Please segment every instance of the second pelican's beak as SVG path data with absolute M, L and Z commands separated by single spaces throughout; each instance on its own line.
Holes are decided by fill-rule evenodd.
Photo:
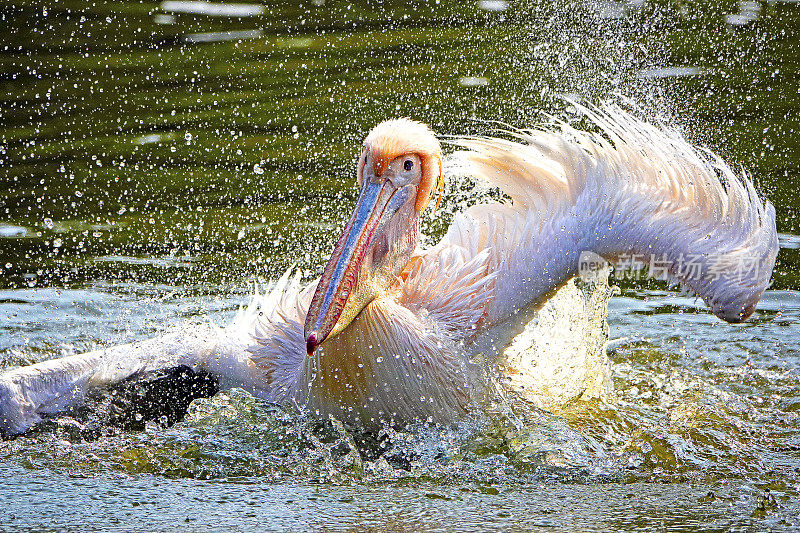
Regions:
M 416 191 L 415 187 L 394 187 L 390 180 L 376 178 L 368 169 L 364 176 L 356 207 L 339 239 L 319 281 L 304 324 L 308 356 L 312 355 L 316 347 L 328 337 L 342 331 L 376 295 L 376 291 L 384 289 L 382 280 L 397 275 L 382 271 L 383 261 L 391 245 L 386 238 L 386 226 L 405 205 L 414 205 L 412 196 Z

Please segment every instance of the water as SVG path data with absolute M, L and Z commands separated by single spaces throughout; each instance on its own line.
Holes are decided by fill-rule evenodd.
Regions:
M 24 437 L 0 442 L 0 530 L 375 530 L 740 531 L 797 529 L 800 506 L 800 443 L 797 415 L 800 402 L 798 169 L 800 6 L 791 2 L 592 2 L 361 3 L 327 2 L 239 7 L 234 17 L 225 4 L 165 4 L 61 2 L 26 1 L 0 7 L 3 26 L 0 121 L 0 369 L 150 336 L 185 320 L 227 321 L 245 298 L 249 280 L 275 278 L 295 263 L 309 280 L 319 273 L 354 198 L 352 164 L 365 131 L 386 116 L 414 116 L 445 134 L 490 132 L 497 122 L 524 127 L 565 108 L 559 94 L 628 98 L 652 119 L 663 119 L 752 173 L 760 189 L 776 206 L 782 246 L 773 286 L 748 324 L 724 324 L 661 284 L 617 280 L 623 291 L 610 305 L 613 377 L 619 400 L 612 404 L 580 403 L 558 413 L 543 413 L 521 403 L 496 401 L 483 416 L 450 428 L 418 426 L 375 436 L 291 415 L 235 391 L 195 402 L 185 420 L 169 428 L 124 429 L 96 423 L 102 400 L 80 419 L 62 417 Z M 425 222 L 434 239 L 470 194 L 451 182 L 443 211 Z

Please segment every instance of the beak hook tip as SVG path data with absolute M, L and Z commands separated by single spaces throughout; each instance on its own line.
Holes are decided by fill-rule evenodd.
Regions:
M 317 337 L 315 333 L 310 334 L 306 340 L 307 354 L 310 358 L 312 356 L 318 344 L 317 341 Z

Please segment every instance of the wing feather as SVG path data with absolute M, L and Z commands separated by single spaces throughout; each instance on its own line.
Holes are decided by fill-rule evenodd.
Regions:
M 590 107 L 573 104 L 599 131 L 595 133 L 581 131 L 563 122 L 555 122 L 551 127 L 514 132 L 515 140 L 473 137 L 453 141 L 464 150 L 453 155 L 470 174 L 500 188 L 513 199 L 511 204 L 478 205 L 469 209 L 456 221 L 442 243 L 470 246 L 477 242 L 491 250 L 490 262 L 498 268 L 496 299 L 487 314 L 493 322 L 526 307 L 576 274 L 582 252 L 592 251 L 612 261 L 622 255 L 638 254 L 648 265 L 656 262 L 673 277 L 702 297 L 716 315 L 733 323 L 748 318 L 769 282 L 778 249 L 774 207 L 760 199 L 747 174 L 736 175 L 722 159 L 709 151 L 694 148 L 676 130 L 645 123 L 618 106 Z

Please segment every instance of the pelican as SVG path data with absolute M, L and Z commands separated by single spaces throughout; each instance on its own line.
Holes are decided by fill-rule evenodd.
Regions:
M 726 163 L 710 152 L 692 147 L 677 131 L 645 122 L 617 106 L 587 107 L 573 104 L 593 126 L 586 132 L 559 121 L 529 130 L 508 132 L 505 138 L 467 137 L 448 140 L 457 150 L 450 158 L 465 173 L 503 192 L 504 199 L 479 203 L 456 215 L 446 235 L 433 247 L 420 249 L 422 215 L 443 184 L 445 167 L 439 140 L 427 125 L 404 117 L 379 123 L 366 137 L 357 164 L 358 200 L 319 279 L 303 287 L 297 274 L 286 273 L 265 294 L 258 291 L 227 327 L 194 324 L 153 339 L 32 364 L 0 374 L 0 430 L 7 435 L 23 432 L 46 416 L 80 405 L 87 392 L 151 371 L 182 366 L 211 374 L 222 388 L 242 387 L 263 400 L 368 427 L 418 420 L 450 421 L 474 409 L 474 386 L 487 360 L 520 389 L 523 383 L 567 401 L 586 390 L 590 381 L 600 388 L 608 387 L 605 354 L 578 354 L 561 332 L 585 336 L 600 328 L 590 299 L 582 298 L 572 280 L 578 272 L 582 255 L 589 252 L 612 262 L 628 254 L 659 258 L 665 275 L 699 296 L 716 316 L 731 323 L 747 320 L 768 285 L 778 250 L 774 207 L 758 196 L 748 176 L 735 174 Z M 550 339 L 538 345 L 555 345 L 555 351 L 533 363 L 517 339 L 532 327 Z M 541 317 L 548 304 L 561 297 L 563 305 L 546 321 Z M 575 394 L 558 395 L 576 381 Z

